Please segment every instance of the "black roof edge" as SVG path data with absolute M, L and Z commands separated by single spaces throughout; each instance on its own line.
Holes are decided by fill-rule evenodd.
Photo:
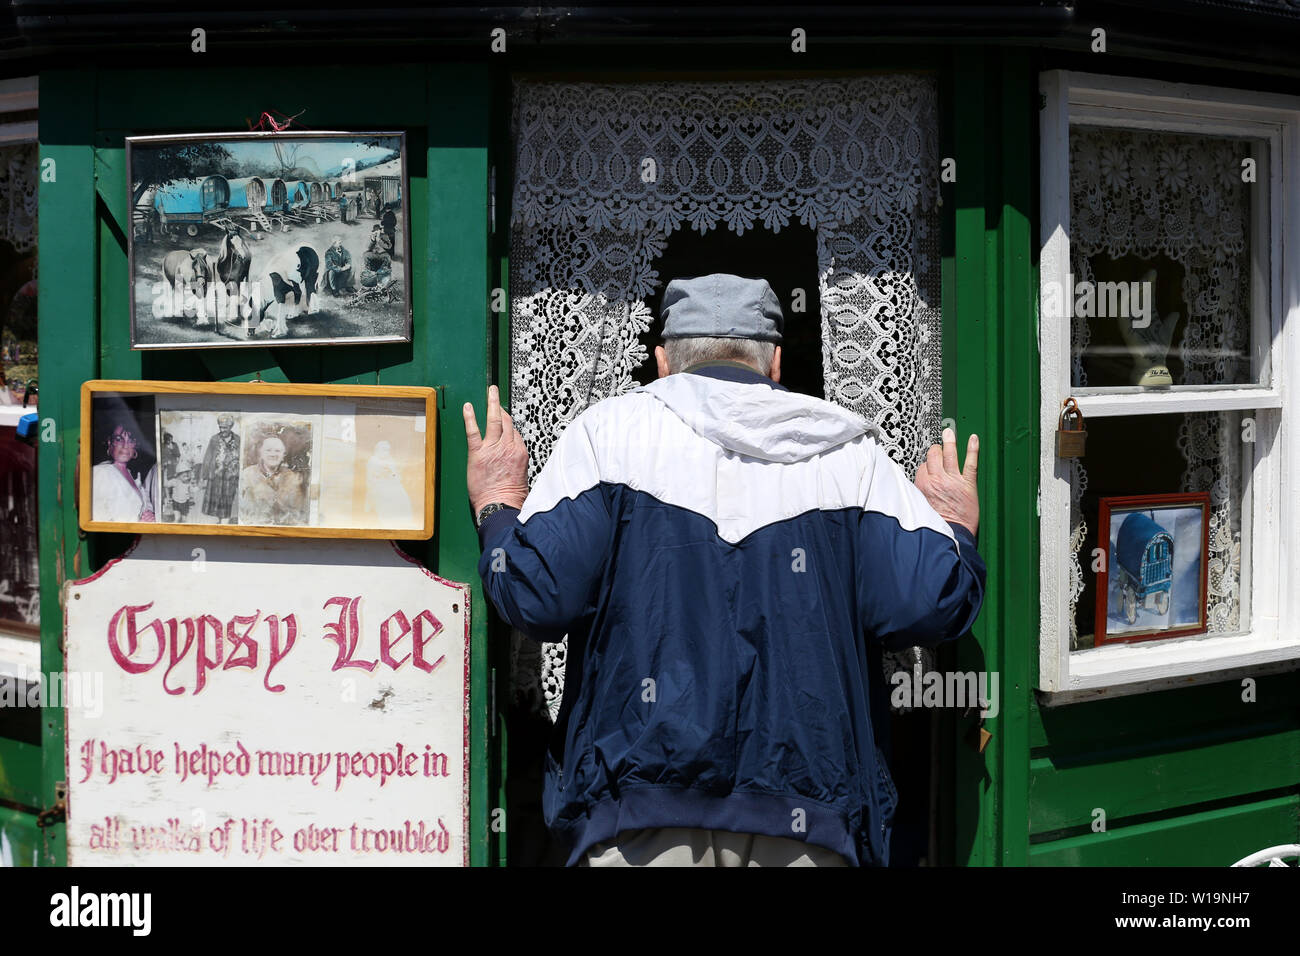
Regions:
M 564 47 L 652 45 L 664 41 L 737 47 L 785 42 L 796 25 L 807 29 L 811 43 L 842 48 L 865 43 L 979 43 L 1087 52 L 1096 26 L 1106 28 L 1109 53 L 1131 57 L 1174 58 L 1232 68 L 1290 73 L 1298 62 L 1293 49 L 1300 36 L 1300 0 L 1024 0 L 994 4 L 733 5 L 655 6 L 409 6 L 390 0 L 377 7 L 330 8 L 304 0 L 279 0 L 270 9 L 240 0 L 209 8 L 120 0 L 12 0 L 3 8 L 11 23 L 0 25 L 0 71 L 66 66 L 70 58 L 85 66 L 194 65 L 190 31 L 201 26 L 207 33 L 207 65 L 247 59 L 270 48 L 307 47 L 317 51 L 386 49 L 401 59 L 418 58 L 433 44 L 449 58 L 488 60 L 491 30 L 504 28 L 510 53 L 554 56 Z

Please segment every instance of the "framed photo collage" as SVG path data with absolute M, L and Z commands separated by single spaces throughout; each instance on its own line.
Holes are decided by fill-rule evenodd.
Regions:
M 432 535 L 434 499 L 427 475 L 433 473 L 436 420 L 433 388 L 405 387 L 127 381 L 92 381 L 82 385 L 82 419 L 87 428 L 81 445 L 79 501 L 81 527 L 88 531 L 425 539 Z
M 346 345 L 412 341 L 410 225 L 405 133 L 399 132 L 301 132 L 297 131 L 135 136 L 125 138 L 131 225 L 128 237 L 131 345 L 134 350 Z M 78 501 L 81 527 L 86 531 L 424 539 L 433 534 L 434 388 L 266 383 L 91 381 L 82 387 Z

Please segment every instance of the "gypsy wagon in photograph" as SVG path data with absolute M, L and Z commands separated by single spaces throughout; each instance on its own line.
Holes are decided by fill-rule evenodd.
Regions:
M 288 205 L 288 191 L 284 180 L 279 178 L 269 178 L 263 181 L 266 189 L 265 205 L 259 210 L 249 208 L 250 219 L 268 231 L 275 229 L 286 232 L 289 228 Z
M 232 219 L 238 221 L 248 232 L 270 231 L 277 226 L 266 214 L 273 206 L 266 179 L 254 176 L 229 180 L 230 194 L 229 214 Z M 279 220 L 280 227 L 283 228 L 283 220 Z
M 1300 508 L 1293 485 L 1300 468 L 1300 260 L 1300 106 L 1295 59 L 1300 13 L 1292 3 L 1146 0 L 780 7 L 693 7 L 689 19 L 672 7 L 326 10 L 287 0 L 273 35 L 257 13 L 197 5 L 186 16 L 221 15 L 205 53 L 123 0 L 50 17 L 19 13 L 2 61 L 27 98 L 4 99 L 14 139 L 40 158 L 57 163 L 57 180 L 40 180 L 39 164 L 0 183 L 11 210 L 39 209 L 43 414 L 60 423 L 55 440 L 38 444 L 41 634 L 0 632 L 0 663 L 36 660 L 47 675 L 64 667 L 62 587 L 98 572 L 131 545 L 127 536 L 81 530 L 72 488 L 84 429 L 77 391 L 90 380 L 433 386 L 437 391 L 436 532 L 402 551 L 431 574 L 469 588 L 469 854 L 472 865 L 551 865 L 561 852 L 541 809 L 549 748 L 569 730 L 565 675 L 583 664 L 579 642 L 534 642 L 508 628 L 482 596 L 479 536 L 467 508 L 460 408 L 496 384 L 527 446 L 532 483 L 566 429 L 591 405 L 653 381 L 665 286 L 671 279 L 721 272 L 768 279 L 786 316 L 781 385 L 844 407 L 879 426 L 879 446 L 910 478 L 945 427 L 980 437 L 980 552 L 989 569 L 982 611 L 970 633 L 935 650 L 868 646 L 879 740 L 897 796 L 891 866 L 1226 866 L 1265 847 L 1300 843 Z M 216 257 L 216 241 L 188 241 L 222 218 L 259 226 L 255 180 L 277 234 L 251 247 L 265 339 L 184 345 L 213 331 L 166 319 L 167 353 L 132 347 L 130 296 L 147 303 L 154 276 L 129 282 L 128 240 L 142 200 L 164 213 L 176 246 Z M 288 131 L 403 132 L 409 149 L 404 174 L 384 155 L 259 165 L 213 157 L 187 188 L 133 197 L 125 180 L 125 138 L 273 132 L 290 117 Z M 38 721 L 0 720 L 0 843 L 16 862 L 65 862 L 66 713 L 51 707 Z M 1180 575 L 1195 550 L 1165 521 L 1130 517 L 1113 556 L 1099 518 L 1103 499 L 1205 494 L 1198 597 Z M 891 680 L 981 674 L 999 688 L 998 708 L 893 696 Z M 1058 411 L 1072 397 L 1088 422 L 1086 448 L 1058 455 Z M 409 338 L 348 341 L 384 310 L 400 312 Z M 358 488 L 392 457 L 377 430 L 351 475 Z M 372 248 L 374 227 L 406 208 L 392 256 Z M 1125 638 L 1162 608 L 1190 626 Z M 402 310 L 382 298 L 401 268 L 410 269 Z M 212 435 L 187 441 L 176 460 L 202 462 Z M 314 461 L 349 445 L 340 424 Z M 1107 636 L 1109 584 L 1125 589 Z M 262 467 L 259 451 L 241 447 L 240 467 Z M 324 224 L 346 195 L 350 222 Z
M 288 224 L 284 216 L 287 191 L 282 179 L 254 176 L 230 180 L 231 195 L 230 216 L 250 232 L 286 231 Z
M 312 200 L 311 183 L 297 180 L 287 180 L 285 184 L 285 198 L 286 210 L 284 214 L 285 220 L 290 223 L 297 223 L 320 222 L 321 218 L 312 207 Z
M 392 175 L 365 175 L 363 181 L 364 189 L 367 195 L 376 198 L 380 211 L 399 203 L 401 198 L 400 179 Z M 374 217 L 373 206 L 368 212 Z
M 284 179 L 277 178 L 269 181 L 269 187 L 266 208 L 278 212 L 284 211 L 288 203 L 288 190 Z
M 311 203 L 311 190 L 308 182 L 293 180 L 286 180 L 285 184 L 286 190 L 286 201 L 291 211 L 305 207 Z
M 1126 517 L 1121 525 L 1118 538 L 1116 562 L 1121 578 L 1120 583 L 1125 617 L 1130 625 L 1136 622 L 1138 608 L 1147 606 L 1148 598 L 1152 599 L 1156 612 L 1162 615 L 1168 612 L 1174 553 L 1174 542 L 1172 536 L 1149 516 L 1138 511 Z
M 242 211 L 261 210 L 266 204 L 268 200 L 267 188 L 265 182 L 262 178 L 256 176 L 229 180 L 230 194 L 229 208 L 232 214 L 238 214 Z
M 311 183 L 313 211 L 328 220 L 334 220 L 339 218 L 339 210 L 337 200 L 332 183 L 325 181 Z
M 218 175 L 209 175 L 198 179 L 173 180 L 158 186 L 154 193 L 154 204 L 168 225 L 178 224 L 183 232 L 190 237 L 198 236 L 202 226 L 227 216 L 231 198 L 230 184 L 225 177 Z
M 309 191 L 309 205 L 313 212 L 326 218 L 336 218 L 338 208 L 334 205 L 335 201 L 331 184 L 325 181 L 314 181 L 307 184 Z

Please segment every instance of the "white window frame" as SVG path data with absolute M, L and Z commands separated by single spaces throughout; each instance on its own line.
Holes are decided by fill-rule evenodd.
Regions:
M 1064 71 L 1040 74 L 1041 251 L 1040 256 L 1040 660 L 1038 685 L 1046 705 L 1300 668 L 1300 495 L 1286 493 L 1300 482 L 1300 439 L 1295 428 L 1300 405 L 1300 349 L 1300 263 L 1295 262 L 1300 235 L 1300 99 L 1256 92 Z M 1268 310 L 1256 309 L 1251 360 L 1258 384 L 1185 388 L 1152 393 L 1138 388 L 1071 388 L 1071 291 L 1065 297 L 1065 315 L 1049 316 L 1047 290 L 1063 288 L 1070 273 L 1069 127 L 1072 120 L 1095 125 L 1264 139 L 1268 144 L 1268 161 L 1257 168 L 1258 182 L 1268 184 L 1267 198 L 1257 190 L 1252 249 L 1268 248 L 1270 275 L 1255 270 L 1255 303 L 1267 296 Z M 1243 630 L 1230 634 L 1118 644 L 1070 651 L 1069 609 L 1070 466 L 1054 453 L 1061 401 L 1074 395 L 1086 419 L 1121 415 L 1246 410 L 1256 417 L 1256 442 L 1243 448 L 1242 590 Z

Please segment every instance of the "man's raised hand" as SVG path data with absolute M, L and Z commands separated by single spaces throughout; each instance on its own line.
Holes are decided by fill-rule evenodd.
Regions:
M 462 410 L 465 424 L 468 452 L 467 475 L 467 489 L 473 515 L 489 503 L 502 502 L 512 507 L 521 508 L 527 495 L 528 450 L 508 413 L 500 405 L 497 385 L 488 388 L 486 432 L 481 437 L 472 403 L 465 403 Z
M 973 535 L 978 532 L 979 506 L 976 482 L 979 447 L 978 435 L 973 434 L 969 437 L 964 471 L 959 468 L 955 432 L 945 427 L 943 434 L 943 445 L 931 445 L 927 456 L 917 470 L 915 484 L 938 514 L 951 524 L 959 524 L 967 528 Z

